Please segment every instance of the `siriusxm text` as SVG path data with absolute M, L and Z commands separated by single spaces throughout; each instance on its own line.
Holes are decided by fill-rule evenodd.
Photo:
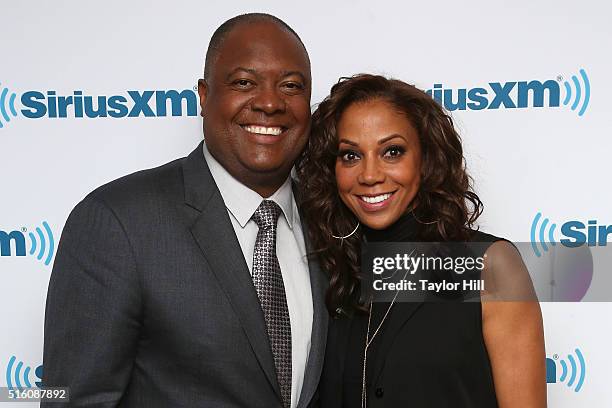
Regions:
M 0 230 L 0 256 L 12 256 L 12 245 L 15 247 L 15 256 L 26 256 L 26 239 L 23 233 L 19 231 L 14 231 L 8 232 Z
M 560 87 L 558 82 L 554 80 L 547 80 L 543 82 L 536 80 L 531 81 L 497 82 L 490 82 L 487 87 L 463 88 L 454 89 L 444 88 L 443 84 L 434 84 L 432 89 L 427 90 L 428 94 L 449 111 L 462 110 L 475 110 L 509 108 L 548 107 L 560 107 Z
M 147 90 L 143 91 L 129 90 L 125 95 L 99 96 L 84 95 L 83 91 L 77 90 L 71 95 L 58 95 L 56 91 L 50 90 L 45 93 L 38 91 L 28 91 L 22 94 L 21 99 L 22 108 L 21 113 L 28 118 L 64 118 L 71 117 L 80 118 L 85 117 L 90 118 L 109 117 L 113 118 L 134 117 L 142 116 L 146 117 L 183 116 L 185 111 L 187 116 L 196 116 L 198 103 L 196 95 L 192 90 L 187 89 L 182 91 L 172 90 Z
M 561 227 L 561 232 L 564 237 L 560 241 L 564 246 L 571 247 L 579 247 L 585 244 L 588 246 L 606 246 L 608 237 L 612 232 L 612 225 L 597 225 L 597 220 L 588 220 L 586 225 L 580 221 L 574 220 L 565 222 Z

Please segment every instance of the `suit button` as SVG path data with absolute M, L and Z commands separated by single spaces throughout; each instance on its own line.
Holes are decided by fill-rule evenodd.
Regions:
M 384 389 L 380 387 L 377 387 L 375 391 L 375 396 L 378 398 L 382 398 L 384 394 Z

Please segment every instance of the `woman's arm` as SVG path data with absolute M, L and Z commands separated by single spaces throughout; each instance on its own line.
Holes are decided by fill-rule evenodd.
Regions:
M 546 383 L 544 338 L 541 312 L 527 271 L 517 250 L 509 242 L 497 241 L 486 251 L 483 275 L 486 289 L 490 283 L 488 293 L 483 298 L 482 307 L 483 335 L 491 363 L 499 408 L 546 408 Z

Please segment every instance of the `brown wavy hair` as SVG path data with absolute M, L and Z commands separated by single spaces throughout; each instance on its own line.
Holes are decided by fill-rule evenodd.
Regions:
M 360 258 L 361 230 L 343 240 L 333 238 L 332 235 L 341 236 L 349 234 L 357 224 L 357 219 L 340 199 L 336 182 L 335 171 L 339 143 L 336 127 L 343 113 L 350 105 L 375 100 L 383 100 L 405 115 L 417 131 L 422 151 L 421 181 L 418 192 L 410 207 L 419 223 L 418 237 L 424 241 L 450 241 L 467 239 L 476 220 L 482 212 L 483 204 L 472 189 L 472 179 L 468 176 L 460 138 L 454 127 L 452 119 L 438 103 L 426 93 L 410 84 L 376 75 L 361 74 L 348 78 L 342 78 L 332 87 L 330 95 L 321 102 L 312 116 L 312 127 L 307 147 L 296 164 L 301 208 L 306 220 L 312 251 L 310 255 L 316 257 L 324 271 L 328 274 L 330 283 L 326 298 L 326 305 L 332 315 L 347 314 L 364 309 L 364 302 L 361 298 Z

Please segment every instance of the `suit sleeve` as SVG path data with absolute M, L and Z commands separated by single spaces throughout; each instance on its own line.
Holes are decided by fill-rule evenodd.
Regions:
M 103 202 L 90 196 L 75 207 L 68 219 L 63 231 L 50 280 L 46 304 L 43 367 L 43 385 L 50 387 L 69 387 L 70 407 L 112 407 L 117 406 L 128 384 L 133 366 L 141 324 L 141 292 L 133 251 L 123 226 L 112 210 Z M 41 407 L 68 406 L 42 402 Z

